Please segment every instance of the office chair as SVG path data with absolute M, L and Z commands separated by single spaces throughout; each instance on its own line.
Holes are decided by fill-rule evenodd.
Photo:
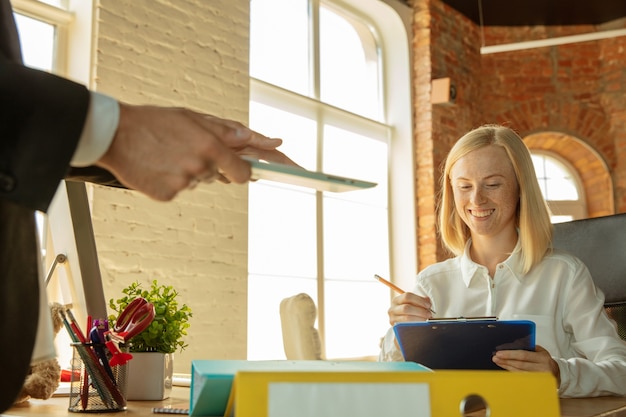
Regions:
M 580 258 L 587 266 L 595 283 L 605 294 L 605 308 L 608 314 L 617 324 L 618 332 L 621 338 L 626 340 L 626 213 L 559 223 L 554 225 L 553 247 L 567 251 Z

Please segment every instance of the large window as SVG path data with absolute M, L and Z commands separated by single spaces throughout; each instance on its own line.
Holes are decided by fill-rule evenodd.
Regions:
M 248 359 L 284 358 L 278 305 L 283 298 L 302 292 L 310 294 L 318 305 L 318 327 L 324 343 L 325 356 L 329 358 L 373 356 L 378 353 L 380 339 L 388 327 L 389 291 L 372 279 L 374 274 L 396 277 L 414 275 L 414 242 L 411 153 L 402 147 L 410 147 L 410 102 L 404 101 L 408 114 L 396 110 L 399 100 L 393 105 L 389 92 L 391 74 L 395 73 L 399 88 L 409 89 L 407 85 L 409 66 L 395 63 L 385 55 L 384 40 L 385 32 L 365 9 L 384 6 L 379 0 L 355 1 L 356 9 L 347 2 L 302 0 L 251 0 L 251 85 L 250 126 L 266 134 L 285 139 L 283 150 L 299 164 L 307 168 L 377 182 L 375 189 L 336 194 L 260 181 L 250 185 L 249 206 L 249 254 Z M 413 252 L 408 258 L 391 249 L 396 242 Z M 403 219 L 401 214 L 394 216 L 394 196 L 398 199 L 399 213 L 410 213 Z M 408 55 L 406 33 L 402 30 L 404 50 L 404 58 Z
M 554 154 L 541 151 L 532 151 L 532 159 L 542 193 L 550 208 L 552 222 L 555 223 L 585 218 L 587 213 L 586 212 L 585 197 L 583 192 L 583 188 L 574 168 L 568 163 Z

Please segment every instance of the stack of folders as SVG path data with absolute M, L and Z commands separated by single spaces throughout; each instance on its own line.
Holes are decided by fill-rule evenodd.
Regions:
M 433 371 L 414 362 L 318 361 L 228 361 L 192 360 L 192 377 L 190 397 L 190 416 L 264 417 L 343 417 L 348 416 L 371 417 L 404 417 L 408 415 L 422 417 L 457 415 L 468 410 L 467 404 L 474 404 L 473 398 L 479 396 L 486 406 L 486 415 L 503 415 L 509 417 L 526 417 L 530 415 L 560 416 L 555 378 L 549 373 L 533 372 L 524 373 L 485 370 Z
M 192 360 L 191 403 L 190 416 L 216 416 L 233 415 L 233 385 L 236 374 L 241 371 L 252 371 L 267 372 L 278 371 L 301 372 L 370 372 L 393 371 L 430 371 L 426 368 L 413 362 L 385 362 L 363 361 L 330 361 L 302 360 L 298 361 L 284 360 L 250 361 L 240 360 Z

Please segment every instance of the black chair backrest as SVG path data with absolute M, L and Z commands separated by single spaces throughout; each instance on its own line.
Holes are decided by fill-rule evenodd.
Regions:
M 626 340 L 626 213 L 559 223 L 554 225 L 553 247 L 567 251 L 580 258 L 587 266 L 595 283 L 606 294 L 605 306 L 609 315 L 618 323 L 618 330 L 622 338 Z

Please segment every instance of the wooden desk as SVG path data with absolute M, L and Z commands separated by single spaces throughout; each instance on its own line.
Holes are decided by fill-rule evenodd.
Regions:
M 127 411 L 108 413 L 73 413 L 68 411 L 69 397 L 55 397 L 48 400 L 31 400 L 25 403 L 13 407 L 6 412 L 5 416 L 47 416 L 51 417 L 89 415 L 106 417 L 111 416 L 161 416 L 152 412 L 153 407 L 189 408 L 189 387 L 174 387 L 170 398 L 163 401 L 128 401 Z M 626 417 L 626 398 L 618 397 L 598 397 L 600 398 L 560 399 L 561 417 Z
M 78 417 L 79 416 L 115 416 L 120 417 L 125 415 L 136 416 L 173 416 L 173 414 L 153 414 L 152 409 L 156 407 L 183 408 L 189 408 L 189 387 L 174 387 L 170 398 L 162 401 L 127 401 L 127 411 L 104 413 L 77 413 L 68 411 L 69 401 L 69 397 L 54 397 L 47 400 L 30 400 L 22 404 L 17 405 L 8 410 L 3 416 L 47 416 L 51 417 L 66 416 Z
M 562 417 L 626 417 L 626 398 L 622 397 L 600 397 L 596 398 L 564 399 L 560 399 L 560 409 Z

